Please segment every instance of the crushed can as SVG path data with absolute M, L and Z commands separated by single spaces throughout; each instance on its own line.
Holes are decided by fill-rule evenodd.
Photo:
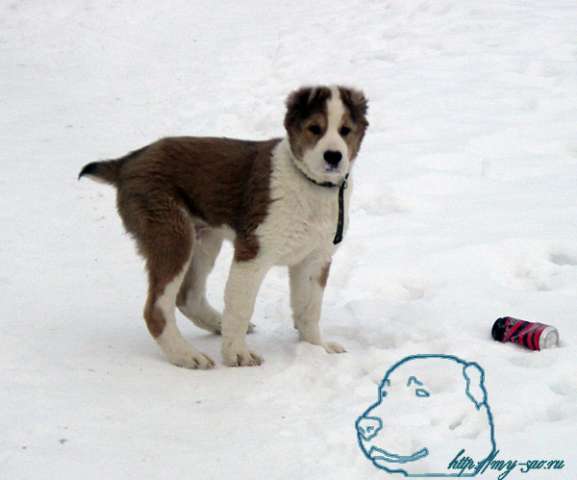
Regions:
M 532 350 L 538 351 L 543 349 L 555 347 L 559 345 L 559 334 L 556 328 L 545 324 L 527 321 L 507 316 L 497 319 L 493 325 L 492 330 L 492 337 L 496 340 L 502 342 L 510 342 L 518 344 Z

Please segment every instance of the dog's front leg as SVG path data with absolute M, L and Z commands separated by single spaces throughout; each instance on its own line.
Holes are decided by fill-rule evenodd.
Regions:
M 341 353 L 346 351 L 342 346 L 335 342 L 325 342 L 322 338 L 319 325 L 321 313 L 321 305 L 330 267 L 330 260 L 313 254 L 300 263 L 289 268 L 291 297 L 291 305 L 293 312 L 294 323 L 299 332 L 300 339 L 311 344 L 323 346 L 328 353 Z
M 222 322 L 222 353 L 224 363 L 229 366 L 253 366 L 262 364 L 262 358 L 253 352 L 248 350 L 246 343 L 246 334 L 254 308 L 257 292 L 268 269 L 252 261 L 246 262 L 233 261 L 225 290 L 225 304 Z

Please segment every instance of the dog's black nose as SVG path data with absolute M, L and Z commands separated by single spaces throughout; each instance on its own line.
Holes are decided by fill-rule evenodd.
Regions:
M 332 166 L 335 167 L 338 165 L 342 158 L 342 155 L 340 151 L 334 151 L 328 150 L 324 152 L 324 158 L 327 163 Z

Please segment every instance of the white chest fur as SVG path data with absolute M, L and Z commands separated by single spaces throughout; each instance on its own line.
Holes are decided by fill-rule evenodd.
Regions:
M 306 179 L 293 165 L 284 140 L 274 152 L 272 161 L 271 194 L 272 201 L 267 218 L 257 231 L 263 255 L 276 265 L 295 265 L 313 252 L 327 258 L 331 257 L 336 247 L 333 242 L 337 228 L 339 207 L 338 203 L 339 189 L 319 186 Z M 344 197 L 344 221 L 345 233 L 348 223 L 348 209 L 352 183 L 349 177 L 348 185 Z

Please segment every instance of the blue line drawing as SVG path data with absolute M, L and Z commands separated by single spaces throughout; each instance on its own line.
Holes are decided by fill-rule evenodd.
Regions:
M 376 467 L 388 473 L 412 477 L 472 477 L 477 475 L 497 451 L 493 418 L 486 391 L 484 370 L 475 362 L 469 362 L 455 356 L 440 354 L 419 354 L 405 357 L 389 368 L 379 385 L 377 401 L 369 406 L 356 420 L 355 427 L 358 444 L 366 458 Z
M 423 384 L 422 382 L 418 380 L 415 376 L 410 376 L 407 382 L 407 386 L 411 386 L 414 383 L 420 386 L 424 385 Z M 389 383 L 390 385 L 390 382 Z

